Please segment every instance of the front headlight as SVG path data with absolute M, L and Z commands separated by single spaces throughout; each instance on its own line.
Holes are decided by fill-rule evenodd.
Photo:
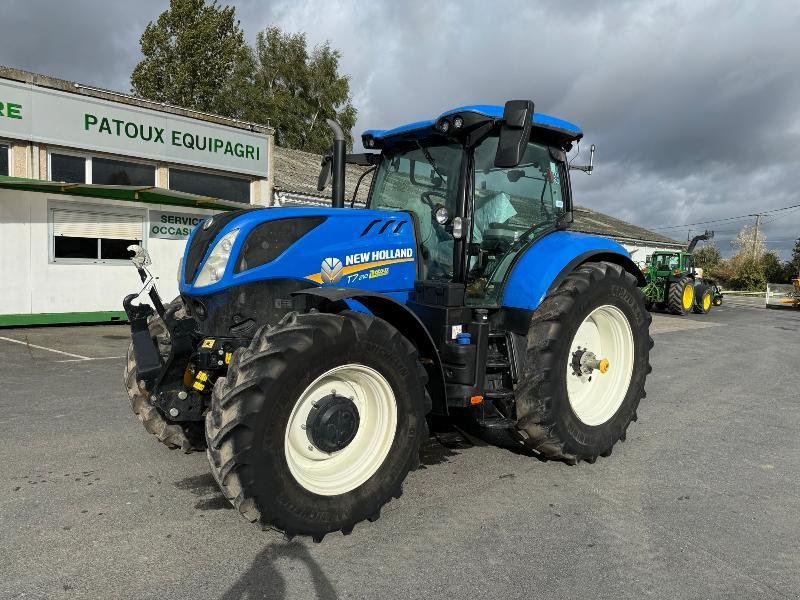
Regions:
M 194 287 L 201 287 L 210 285 L 220 280 L 224 274 L 228 262 L 230 258 L 232 248 L 235 240 L 239 232 L 238 228 L 231 231 L 221 238 L 215 245 L 207 259 L 194 284 Z

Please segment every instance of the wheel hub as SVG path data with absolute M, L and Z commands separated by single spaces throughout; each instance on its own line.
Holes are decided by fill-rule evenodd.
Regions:
M 578 346 L 577 350 L 572 355 L 571 364 L 572 370 L 574 375 L 582 378 L 591 375 L 595 369 L 604 374 L 609 370 L 610 364 L 609 360 L 605 358 L 599 360 L 594 353 L 585 348 Z
M 306 429 L 309 439 L 313 445 L 324 452 L 331 453 L 340 451 L 349 445 L 355 437 L 359 427 L 360 419 L 358 410 L 354 402 L 349 398 L 339 395 L 335 391 L 316 402 L 308 415 L 306 423 Z

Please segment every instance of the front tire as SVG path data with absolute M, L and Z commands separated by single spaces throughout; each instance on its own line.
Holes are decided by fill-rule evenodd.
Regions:
M 669 284 L 667 295 L 667 308 L 670 313 L 677 315 L 685 315 L 691 310 L 694 304 L 694 286 L 691 277 L 682 277 L 677 281 Z
M 639 402 L 645 395 L 645 378 L 650 371 L 649 356 L 652 340 L 649 336 L 650 313 L 645 309 L 643 297 L 635 278 L 618 265 L 606 262 L 583 264 L 567 277 L 556 290 L 548 295 L 534 314 L 528 334 L 526 367 L 515 392 L 519 431 L 526 445 L 541 455 L 573 464 L 582 459 L 593 463 L 598 456 L 608 456 L 617 440 L 624 440 L 629 423 L 635 419 Z M 591 362 L 587 350 L 598 359 L 607 359 L 604 373 L 601 366 L 579 378 L 573 366 Z
M 290 314 L 275 327 L 264 327 L 257 333 L 249 347 L 235 351 L 226 378 L 217 380 L 206 420 L 206 434 L 211 471 L 226 496 L 247 520 L 284 531 L 287 535 L 306 534 L 319 540 L 327 533 L 340 530 L 348 534 L 359 521 L 378 519 L 382 505 L 401 494 L 404 478 L 419 465 L 419 447 L 425 435 L 425 415 L 429 409 L 425 391 L 427 376 L 411 343 L 386 321 L 363 313 L 347 311 L 337 314 Z M 324 423 L 317 421 L 321 413 L 333 415 Z
M 712 290 L 710 286 L 700 285 L 697 289 L 695 300 L 692 310 L 697 314 L 707 314 L 710 310 L 713 303 Z
M 156 407 L 150 403 L 148 393 L 138 378 L 136 362 L 132 342 L 128 347 L 123 379 L 128 395 L 131 409 L 148 432 L 156 436 L 159 441 L 171 449 L 179 448 L 187 453 L 204 448 L 202 428 L 198 424 L 188 423 L 183 425 L 169 422 Z M 150 335 L 156 342 L 163 363 L 170 354 L 171 346 L 170 336 L 164 321 L 157 313 L 148 318 L 148 327 Z M 186 317 L 180 296 L 164 307 L 167 312 L 174 311 L 174 318 L 179 319 Z

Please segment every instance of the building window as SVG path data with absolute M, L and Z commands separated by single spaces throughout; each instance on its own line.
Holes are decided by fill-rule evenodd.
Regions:
M 155 186 L 155 166 L 144 164 L 104 158 L 92 157 L 92 184 L 111 185 Z
M 51 153 L 50 156 L 50 180 L 71 183 L 86 183 L 86 165 L 87 159 L 81 156 Z
M 245 178 L 226 176 L 196 171 L 171 168 L 169 172 L 169 186 L 171 190 L 178 191 L 244 203 L 250 203 L 250 180 Z
M 144 215 L 122 210 L 117 210 L 106 208 L 96 209 L 92 206 L 82 206 L 75 207 L 63 204 L 50 205 L 51 241 L 51 261 L 58 263 L 114 263 L 119 260 L 127 262 L 130 257 L 126 247 L 133 244 L 141 244 L 144 238 Z
M 10 146 L 4 144 L 0 144 L 0 176 L 8 176 L 10 173 Z

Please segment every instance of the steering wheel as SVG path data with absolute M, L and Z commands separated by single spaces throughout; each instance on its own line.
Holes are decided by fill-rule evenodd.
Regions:
M 434 213 L 437 205 L 431 200 L 432 196 L 438 197 L 447 202 L 447 196 L 444 191 L 434 190 L 429 190 L 421 193 L 421 197 L 422 201 L 430 207 L 432 211 L 432 215 Z

